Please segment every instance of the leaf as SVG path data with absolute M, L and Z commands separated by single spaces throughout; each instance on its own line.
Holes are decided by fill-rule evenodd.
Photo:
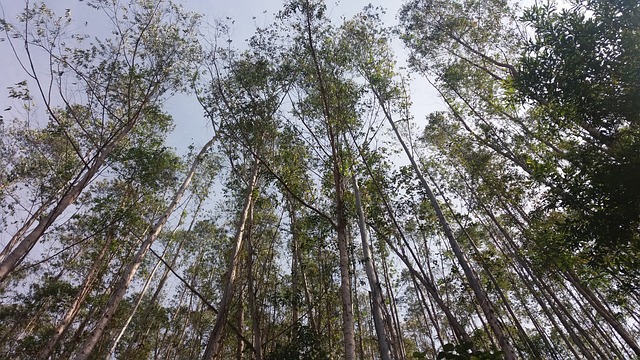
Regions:
M 443 350 L 447 352 L 451 352 L 455 350 L 455 345 L 451 343 L 448 343 L 443 345 Z

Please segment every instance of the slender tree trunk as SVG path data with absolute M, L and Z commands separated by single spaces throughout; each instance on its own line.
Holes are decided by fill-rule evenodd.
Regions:
M 419 262 L 419 260 L 405 239 L 405 246 L 398 250 L 395 245 L 388 241 L 387 243 L 405 265 L 407 268 L 425 288 L 429 294 L 436 302 L 445 315 L 457 339 L 462 342 L 469 342 L 471 339 L 450 308 L 441 297 L 435 285 L 429 279 L 426 275 Z M 420 271 L 416 270 L 409 260 L 407 256 L 403 251 L 407 248 L 411 253 Z
M 478 203 L 505 238 L 511 245 L 515 249 L 513 249 L 516 260 L 520 259 L 519 255 L 515 253 L 517 250 L 516 245 L 510 235 L 494 215 L 479 198 L 477 199 Z M 557 308 L 564 309 L 564 311 L 576 328 L 581 329 L 579 325 L 567 311 L 562 304 L 558 304 L 558 306 L 553 306 L 555 312 Z M 585 354 L 585 356 L 591 356 L 586 348 L 578 338 L 572 335 L 573 339 Z M 589 335 L 585 334 L 587 340 L 595 351 L 603 355 L 599 346 L 595 346 Z M 557 302 L 559 301 L 552 292 L 548 294 Z M 572 334 L 573 330 L 571 327 L 566 329 Z M 559 317 L 565 327 L 568 325 L 564 323 L 563 318 Z M 548 290 L 546 283 L 543 287 Z M 526 266 L 524 263 L 520 265 Z M 522 260 L 519 261 L 522 263 Z
M 558 360 L 558 354 L 557 347 L 553 346 L 545 330 L 541 324 L 540 325 L 539 316 L 534 316 L 527 304 L 527 299 L 523 295 L 519 288 L 516 292 L 519 301 L 521 305 L 524 309 L 529 319 L 532 323 L 543 341 L 548 351 L 550 352 L 553 359 Z M 568 342 L 563 336 L 563 341 Z M 518 271 L 519 276 L 523 275 Z M 549 316 L 548 315 L 545 311 L 545 315 Z M 521 280 L 526 281 L 521 278 Z M 554 326 L 556 325 L 552 323 Z
M 518 267 L 514 267 L 525 285 L 540 307 L 556 329 L 559 335 L 567 345 L 569 349 L 576 357 L 580 357 L 578 352 L 564 334 L 568 333 L 570 338 L 587 359 L 593 359 L 593 357 L 580 339 L 573 331 L 573 327 L 568 324 L 565 319 L 554 304 L 553 300 L 549 298 L 546 290 L 542 284 L 543 280 L 533 273 L 527 262 L 520 256 L 517 246 L 511 237 L 501 225 L 491 211 L 486 211 L 487 213 L 506 239 L 511 248 L 511 256 L 513 256 L 516 262 L 524 272 L 518 271 Z M 557 323 L 555 318 L 559 320 L 562 326 Z M 536 286 L 540 291 L 536 291 Z
M 393 285 L 390 278 L 389 271 L 386 260 L 383 257 L 382 264 L 383 272 L 385 283 L 386 295 L 389 302 L 389 306 L 390 312 L 389 316 L 391 321 L 390 327 L 393 340 L 390 343 L 394 355 L 393 358 L 398 359 L 404 359 L 407 357 L 402 336 L 403 332 L 402 331 L 400 319 L 398 313 L 396 297 L 393 291 Z
M 148 305 L 141 315 L 142 318 L 147 318 L 150 314 L 151 308 L 157 304 L 160 296 L 168 279 L 170 271 L 175 265 L 180 255 L 187 238 L 183 236 L 174 250 L 173 248 L 173 255 L 169 266 L 165 266 L 165 269 L 155 290 L 149 301 Z M 133 347 L 141 344 L 141 339 L 146 339 L 146 338 L 151 330 L 152 324 L 148 324 L 144 331 L 137 332 L 135 337 L 131 340 L 127 346 L 126 351 L 130 351 Z M 203 200 L 202 198 L 199 202 L 187 231 L 191 231 L 196 221 L 197 215 L 200 211 Z M 174 232 L 178 229 L 177 225 L 173 232 Z M 162 263 L 161 258 L 158 263 Z M 162 256 L 166 253 L 166 248 L 165 251 Z
M 126 267 L 124 273 L 120 279 L 110 298 L 104 311 L 100 317 L 96 325 L 83 345 L 76 359 L 79 360 L 87 360 L 117 309 L 146 254 L 161 232 L 169 217 L 178 206 L 179 202 L 189 186 L 198 166 L 203 159 L 207 151 L 214 143 L 215 139 L 212 138 L 199 152 L 181 186 L 176 192 L 172 201 L 158 221 L 156 222 L 151 231 L 143 242 L 132 260 Z
M 420 264 L 420 260 L 416 255 L 405 236 L 403 231 L 395 216 L 394 212 L 387 200 L 387 196 L 378 184 L 374 180 L 374 184 L 379 194 L 389 217 L 397 233 L 397 236 L 401 239 L 404 246 L 397 246 L 392 242 L 388 236 L 381 235 L 389 247 L 399 258 L 403 262 L 407 268 L 422 284 L 444 313 L 457 339 L 462 342 L 470 342 L 469 336 L 440 295 L 435 285 L 426 274 Z M 405 252 L 408 249 L 421 272 L 417 271 L 411 263 Z M 371 170 L 367 165 L 367 170 L 371 179 L 375 178 Z M 363 159 L 366 166 L 366 159 Z
M 241 338 L 238 338 L 238 339 L 236 347 L 236 359 L 238 360 L 242 360 L 244 351 L 244 343 Z M 244 326 L 244 309 L 241 305 L 238 310 L 237 319 L 237 327 L 241 332 Z
M 149 274 L 134 306 L 126 320 L 115 339 L 106 356 L 106 360 L 110 360 L 111 356 L 115 351 L 119 342 L 126 331 L 130 323 L 137 312 L 138 309 L 143 300 L 145 295 L 154 276 L 161 263 L 159 259 L 154 266 L 150 274 Z
M 349 257 L 348 242 L 344 208 L 344 203 L 342 191 L 341 176 L 336 174 L 336 191 L 337 213 L 338 219 L 337 224 L 340 272 L 341 281 L 340 286 L 340 291 L 342 306 L 342 331 L 343 335 L 346 360 L 355 360 L 355 342 L 354 319 L 349 269 Z M 334 169 L 334 174 L 340 170 Z
M 251 205 L 247 220 L 248 224 L 245 234 L 247 250 L 248 255 L 247 274 L 249 306 L 250 311 L 253 336 L 253 343 L 255 360 L 262 360 L 262 335 L 260 323 L 260 317 L 258 309 L 256 289 L 253 268 L 254 267 L 255 251 L 253 243 L 253 235 L 252 231 L 253 225 L 253 207 Z
M 619 321 L 606 308 L 593 293 L 590 289 L 582 284 L 582 283 L 574 273 L 566 270 L 565 275 L 570 282 L 576 289 L 588 302 L 620 336 L 634 353 L 640 358 L 640 348 L 634 337 L 629 334 Z
M 427 302 L 427 300 L 414 274 L 410 272 L 411 279 L 420 305 L 422 316 L 425 320 L 425 324 L 431 323 L 435 331 L 437 340 L 442 344 L 446 343 L 441 335 L 441 328 L 435 316 L 435 313 L 432 313 L 431 308 Z M 435 352 L 437 348 L 434 341 L 433 336 L 428 336 L 432 348 L 434 352 L 433 355 L 435 358 L 437 355 Z
M 342 303 L 342 329 L 345 354 L 345 360 L 356 360 L 356 353 L 353 309 L 349 268 L 349 258 L 346 215 L 345 211 L 344 190 L 341 149 L 339 142 L 340 136 L 334 123 L 338 120 L 332 112 L 329 99 L 329 93 L 316 51 L 313 36 L 312 21 L 315 17 L 310 3 L 306 2 L 304 7 L 305 17 L 305 32 L 308 48 L 312 59 L 322 104 L 322 111 L 328 138 L 331 148 L 331 157 L 336 213 L 336 222 L 335 227 L 339 252 L 340 284 L 340 295 Z
M 291 341 L 296 341 L 298 336 L 299 320 L 299 300 L 298 296 L 299 292 L 299 259 L 300 259 L 297 229 L 297 221 L 295 205 L 291 199 L 287 199 L 286 203 L 288 207 L 290 220 L 291 244 L 292 257 L 291 262 L 292 293 L 293 294 L 292 305 L 292 324 Z
M 583 352 L 585 357 L 589 359 L 593 359 L 589 352 L 587 352 L 581 340 L 575 336 L 572 328 L 566 323 L 565 319 L 561 316 L 551 300 L 546 295 L 544 291 L 541 287 L 535 276 L 528 267 L 523 260 L 521 260 L 517 254 L 515 254 L 516 260 L 525 273 L 520 275 L 523 282 L 540 307 L 570 350 L 576 358 L 580 357 L 578 352 L 566 336 L 565 333 L 568 333 L 571 339 L 578 349 Z M 557 323 L 556 318 L 559 320 L 562 326 Z M 536 287 L 541 290 L 539 292 L 534 288 Z M 556 314 L 555 318 L 553 314 Z
M 351 253 L 351 268 L 352 280 L 351 282 L 353 287 L 352 289 L 354 309 L 355 324 L 357 329 L 356 336 L 356 347 L 358 354 L 358 359 L 365 359 L 365 351 L 363 337 L 364 328 L 362 318 L 360 299 L 358 295 L 358 290 L 357 271 L 355 257 L 353 253 Z
M 178 317 L 183 310 L 183 306 L 187 293 L 187 288 L 177 289 L 177 295 L 176 293 L 177 302 L 174 307 L 173 311 L 168 316 L 170 326 L 164 329 L 161 340 L 159 341 L 159 345 L 154 352 L 154 360 L 159 358 L 168 360 L 172 358 L 172 349 L 177 348 L 181 342 L 182 328 L 184 323 L 189 320 L 188 316 Z M 172 333 L 173 337 L 170 345 L 168 340 L 169 336 L 169 333 Z M 127 347 L 127 352 L 136 345 L 129 344 Z M 172 343 L 175 346 L 171 346 Z
M 87 296 L 90 292 L 101 268 L 104 264 L 102 261 L 106 254 L 113 238 L 110 234 L 106 240 L 98 256 L 94 261 L 81 286 L 79 292 L 71 306 L 67 310 L 61 321 L 56 327 L 53 335 L 38 355 L 37 360 L 45 360 L 49 358 L 58 344 L 62 337 L 66 332 L 80 310 Z
M 87 315 L 80 323 L 78 327 L 67 343 L 70 344 L 61 355 L 58 359 L 71 359 L 71 356 L 75 349 L 75 344 L 78 344 L 81 338 L 84 333 L 85 328 L 89 325 L 90 322 L 98 312 L 100 310 L 96 307 L 92 307 L 89 311 Z
M 548 291 L 553 291 L 550 295 L 556 302 L 557 306 L 564 314 L 577 331 L 589 345 L 593 351 L 593 353 L 598 355 L 601 358 L 611 358 L 610 354 L 606 354 L 603 348 L 598 344 L 596 344 L 596 340 L 594 336 L 591 332 L 585 330 L 585 325 L 589 325 L 582 321 L 585 319 L 578 319 L 572 302 L 566 298 L 562 299 L 558 297 L 562 292 L 557 287 L 553 289 L 549 283 L 543 285 L 548 287 Z
M 45 202 L 39 206 L 38 210 L 33 213 L 26 221 L 17 232 L 13 235 L 11 239 L 0 253 L 0 263 L 5 259 L 8 254 L 12 251 L 14 247 L 21 239 L 24 234 L 33 224 L 45 211 L 51 205 L 52 201 L 50 199 Z
M 556 291 L 545 282 L 538 282 L 539 287 L 543 290 L 543 296 L 547 297 L 550 304 L 552 304 L 552 308 L 576 344 L 581 350 L 584 356 L 590 359 L 595 359 L 593 352 L 599 353 L 600 358 L 608 358 L 593 342 L 590 336 L 586 333 L 582 327 L 569 311 L 565 305 L 556 295 Z M 588 344 L 592 350 L 590 350 L 583 341 L 583 338 Z M 583 335 L 580 338 L 577 334 Z
M 365 270 L 371 291 L 372 303 L 372 314 L 380 352 L 380 356 L 382 360 L 391 360 L 391 355 L 388 336 L 386 335 L 382 308 L 385 304 L 382 295 L 382 290 L 374 268 L 374 261 L 369 242 L 368 232 L 366 226 L 366 220 L 363 209 L 360 190 L 355 175 L 353 178 L 353 185 L 356 202 L 356 208 L 358 216 L 358 223 L 361 239 Z
M 243 208 L 236 231 L 234 250 L 229 261 L 227 272 L 226 284 L 223 293 L 218 309 L 218 314 L 213 329 L 210 334 L 203 358 L 203 360 L 211 360 L 217 357 L 221 348 L 225 325 L 227 321 L 233 294 L 238 268 L 239 261 L 249 214 L 254 203 L 254 199 L 253 195 L 256 190 L 259 170 L 259 162 L 256 160 L 253 166 L 251 177 L 248 182 L 246 192 Z
M 590 331 L 593 335 L 593 339 L 597 346 L 603 350 L 608 349 L 610 353 L 609 357 L 622 359 L 628 357 L 623 355 L 618 347 L 622 340 L 609 331 L 605 331 L 601 325 L 600 319 L 596 319 L 596 315 L 586 308 L 589 305 L 585 304 L 586 300 L 569 288 L 563 278 L 561 285 L 569 296 L 569 300 L 579 311 L 577 320 L 586 325 L 586 319 L 591 324 Z
M 77 180 L 67 190 L 49 213 L 41 217 L 34 229 L 29 232 L 22 240 L 14 239 L 15 237 L 19 237 L 23 234 L 20 232 L 11 239 L 10 243 L 18 245 L 9 253 L 8 253 L 0 263 L 0 283 L 4 282 L 6 278 L 22 261 L 47 230 L 64 211 L 73 203 L 102 167 L 107 158 L 124 137 L 129 134 L 137 122 L 139 116 L 139 112 L 130 120 L 128 124 L 115 133 L 113 137 L 100 150 L 96 155 L 91 165 L 87 165 L 84 174 L 80 173 Z
M 492 331 L 496 337 L 506 360 L 516 360 L 515 352 L 504 333 L 501 325 L 495 314 L 495 311 L 491 302 L 464 256 L 447 220 L 446 219 L 434 194 L 410 151 L 399 132 L 397 126 L 386 107 L 382 98 L 376 93 L 381 106 L 398 140 L 403 148 L 406 155 L 409 159 L 413 169 L 421 183 L 434 210 L 441 226 L 454 254 L 462 268 L 466 278 L 469 283 L 490 326 Z
M 320 334 L 320 322 L 318 312 L 318 307 L 313 305 L 313 299 L 307 278 L 303 267 L 301 266 L 302 262 L 302 258 L 301 255 L 298 261 L 300 272 L 300 277 L 301 283 L 304 293 L 305 307 L 306 305 L 307 312 L 309 319 L 309 325 L 316 334 Z
M 537 350 L 533 345 L 530 338 L 522 327 L 518 318 L 514 313 L 508 300 L 494 276 L 491 270 L 484 261 L 480 251 L 475 243 L 475 242 L 459 219 L 455 218 L 456 223 L 463 231 L 476 255 L 479 263 L 484 269 L 489 279 L 494 285 L 495 290 L 511 318 L 513 323 L 518 331 L 520 337 L 536 357 L 541 357 Z M 506 232 L 497 221 L 492 212 L 487 209 L 462 174 L 458 172 L 463 179 L 463 181 L 472 195 L 485 211 L 496 221 L 496 224 L 505 234 Z M 493 233 L 487 226 L 481 217 L 480 221 L 487 230 L 496 247 L 499 246 L 498 242 Z M 439 189 L 438 189 L 445 201 L 446 204 L 451 211 L 453 211 L 449 199 L 445 198 L 444 193 Z M 469 202 L 465 201 L 466 205 L 471 208 Z M 521 358 L 523 355 L 520 351 Z

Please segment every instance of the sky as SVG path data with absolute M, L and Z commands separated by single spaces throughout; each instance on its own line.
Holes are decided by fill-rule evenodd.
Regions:
M 274 15 L 282 8 L 283 0 L 260 1 L 256 0 L 173 0 L 187 10 L 203 14 L 204 24 L 213 24 L 218 20 L 234 21 L 230 31 L 234 47 L 241 48 L 258 27 L 267 27 L 274 19 Z M 11 124 L 14 119 L 25 119 L 26 110 L 21 109 L 22 103 L 8 97 L 9 93 L 8 87 L 25 80 L 29 81 L 31 93 L 37 103 L 36 116 L 29 122 L 35 127 L 46 125 L 48 118 L 33 81 L 22 66 L 29 68 L 22 43 L 15 39 L 7 39 L 6 34 L 0 32 L 0 115 L 3 119 L 0 123 L 0 137 L 3 133 L 2 126 Z M 168 145 L 175 148 L 178 155 L 184 155 L 191 144 L 198 149 L 211 138 L 212 132 L 209 122 L 204 116 L 202 108 L 192 94 L 177 94 L 166 101 L 165 110 L 174 117 L 175 129 L 168 139 Z M 44 0 L 43 3 L 57 14 L 62 15 L 69 12 L 73 20 L 69 25 L 69 32 L 87 33 L 94 37 L 110 36 L 111 26 L 104 15 L 87 6 L 88 0 Z M 327 1 L 327 13 L 336 25 L 356 14 L 370 3 L 388 10 L 381 18 L 387 26 L 397 25 L 396 15 L 402 3 L 400 0 L 350 0 L 336 1 Z M 425 115 L 443 105 L 426 81 L 416 76 L 411 84 L 411 89 L 416 120 L 424 122 Z M 26 0 L 0 0 L 0 17 L 11 23 L 17 24 L 16 17 L 24 8 Z M 34 48 L 32 53 L 35 60 L 34 65 L 46 86 L 49 61 L 45 53 Z M 0 248 L 7 243 L 16 229 L 10 227 L 20 225 L 17 223 L 0 230 Z M 49 256 L 51 249 L 38 245 L 28 257 L 32 259 Z M 395 41 L 395 50 L 398 62 L 402 66 L 406 52 L 399 41 Z M 57 223 L 63 223 L 74 211 L 69 208 Z M 406 159 L 399 155 L 397 161 L 406 164 Z M 126 4 L 129 0 L 113 0 Z M 34 0 L 28 0 L 32 7 Z
M 205 23 L 213 24 L 218 20 L 232 19 L 231 35 L 234 47 L 242 47 L 257 27 L 267 27 L 272 21 L 275 15 L 282 7 L 284 1 L 278 0 L 261 1 L 257 0 L 175 0 L 187 10 L 203 14 Z M 169 145 L 176 148 L 181 154 L 192 143 L 197 146 L 205 143 L 211 131 L 207 126 L 207 122 L 204 118 L 202 109 L 192 96 L 178 94 L 166 102 L 166 110 L 173 115 L 177 125 L 175 131 L 169 138 Z M 0 41 L 0 68 L 2 72 L 0 79 L 0 114 L 7 123 L 11 118 L 20 117 L 24 112 L 20 111 L 20 103 L 8 98 L 8 87 L 29 78 L 21 68 L 5 36 L 1 36 L 5 41 Z M 109 31 L 109 25 L 81 0 L 44 0 L 45 4 L 60 15 L 69 10 L 74 21 L 69 30 L 76 30 L 98 36 Z M 384 23 L 391 26 L 397 24 L 396 16 L 403 1 L 397 0 L 348 0 L 336 1 L 327 1 L 328 14 L 336 24 L 340 24 L 343 18 L 349 18 L 357 13 L 368 4 L 384 8 L 388 11 L 383 16 Z M 443 106 L 435 93 L 424 79 L 416 78 L 410 83 L 416 120 L 420 121 L 430 112 Z M 15 23 L 15 16 L 24 8 L 25 0 L 0 0 L 2 17 Z M 399 64 L 403 65 L 406 51 L 397 40 L 394 45 Z M 46 58 L 36 66 L 46 71 Z M 13 42 L 19 53 L 23 50 L 21 44 Z M 124 4 L 128 0 L 117 0 Z M 47 119 L 39 119 L 43 123 Z
M 187 10 L 203 14 L 205 24 L 213 24 L 218 20 L 230 19 L 233 23 L 231 30 L 233 45 L 241 48 L 258 27 L 267 27 L 273 20 L 275 15 L 282 7 L 284 1 L 278 0 L 261 1 L 257 0 L 173 0 Z M 35 117 L 29 117 L 30 124 L 36 127 L 46 125 L 48 118 L 33 83 L 22 66 L 30 67 L 25 56 L 23 43 L 15 39 L 8 39 L 5 33 L 0 33 L 0 117 L 0 137 L 3 126 L 11 124 L 16 119 L 25 119 L 26 110 L 21 109 L 22 103 L 14 99 L 10 99 L 8 87 L 25 80 L 29 81 L 31 94 L 35 99 L 36 105 Z M 168 139 L 168 145 L 175 148 L 178 154 L 185 154 L 190 145 L 194 145 L 196 149 L 208 141 L 212 133 L 209 123 L 205 118 L 201 107 L 193 96 L 188 94 L 177 94 L 165 102 L 165 110 L 173 116 L 176 127 Z M 108 36 L 112 26 L 104 15 L 86 5 L 89 0 L 46 0 L 42 2 L 57 14 L 62 15 L 68 12 L 73 20 L 69 25 L 69 32 L 87 33 L 94 37 Z M 336 1 L 327 1 L 327 13 L 336 25 L 356 14 L 370 3 L 375 6 L 386 8 L 387 12 L 383 16 L 384 23 L 390 26 L 397 24 L 396 15 L 402 3 L 398 0 L 350 0 Z M 425 115 L 443 105 L 426 81 L 416 76 L 411 85 L 416 120 L 424 122 Z M 11 23 L 17 24 L 16 16 L 24 9 L 26 0 L 0 0 L 0 17 Z M 33 48 L 35 67 L 45 83 L 47 77 L 49 61 L 44 52 Z M 400 42 L 396 40 L 395 49 L 399 64 L 403 65 L 406 52 Z M 0 245 L 5 244 L 13 230 L 5 228 L 0 234 Z M 124 4 L 130 0 L 114 0 Z M 37 2 L 29 0 L 30 7 Z M 401 155 L 397 161 L 405 162 Z
M 216 19 L 231 18 L 234 22 L 231 34 L 234 46 L 241 46 L 255 31 L 256 27 L 266 27 L 272 22 L 276 13 L 282 9 L 283 0 L 239 0 L 231 1 L 209 0 L 191 0 L 182 2 L 186 9 L 200 13 L 205 15 L 205 22 L 214 23 Z M 335 25 L 339 25 L 343 18 L 347 19 L 358 13 L 366 6 L 371 4 L 375 7 L 382 7 L 387 11 L 382 17 L 383 22 L 388 26 L 394 26 L 398 24 L 397 15 L 404 0 L 348 0 L 336 1 L 326 1 L 328 15 L 333 21 Z M 194 125 L 188 127 L 176 128 L 169 141 L 172 146 L 180 147 L 182 142 L 191 140 L 194 126 L 204 134 L 210 133 L 206 128 L 206 121 L 191 121 L 198 118 L 202 119 L 202 111 L 196 106 L 181 106 L 192 101 L 184 96 L 177 96 L 167 104 L 167 110 L 172 113 L 187 111 L 188 115 L 185 119 Z M 435 91 L 425 79 L 414 76 L 411 85 L 411 95 L 414 100 L 413 111 L 418 121 L 423 121 L 426 115 L 433 111 L 443 109 L 445 105 L 438 97 Z M 393 43 L 399 66 L 404 66 L 407 52 L 398 39 Z M 205 143 L 208 139 L 204 137 L 192 139 L 200 144 Z

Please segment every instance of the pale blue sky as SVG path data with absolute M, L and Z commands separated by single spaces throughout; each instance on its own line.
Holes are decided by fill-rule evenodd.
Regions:
M 257 27 L 265 27 L 273 20 L 274 14 L 281 9 L 283 1 L 277 0 L 266 1 L 250 0 L 223 1 L 218 0 L 175 0 L 188 10 L 204 14 L 204 21 L 213 24 L 216 20 L 230 18 L 234 21 L 232 32 L 233 45 L 237 47 L 243 46 L 244 40 L 251 36 Z M 179 95 L 166 102 L 166 110 L 173 115 L 178 125 L 169 140 L 170 145 L 177 147 L 179 154 L 192 142 L 197 146 L 205 143 L 211 132 L 207 127 L 207 122 L 202 115 L 202 110 L 193 97 Z M 15 112 L 20 104 L 8 98 L 7 87 L 28 78 L 12 53 L 7 41 L 1 41 L 0 46 L 0 68 L 2 72 L 0 79 L 0 112 L 6 124 L 11 118 L 20 116 L 20 112 Z M 71 26 L 71 30 L 78 30 L 95 36 L 108 31 L 110 27 L 105 18 L 88 7 L 85 2 L 77 0 L 45 0 L 44 3 L 58 13 L 63 14 L 66 9 L 70 9 L 74 21 Z M 397 24 L 396 15 L 402 3 L 398 0 L 349 0 L 337 1 L 327 1 L 328 13 L 335 23 L 339 24 L 342 17 L 350 18 L 369 3 L 387 9 L 387 13 L 383 16 L 383 21 L 390 26 Z M 410 85 L 414 104 L 414 116 L 418 122 L 422 122 L 426 114 L 438 108 L 442 108 L 442 104 L 425 80 L 416 76 Z M 15 22 L 15 17 L 24 7 L 25 2 L 21 0 L 0 0 L 6 19 Z M 399 41 L 395 41 L 395 49 L 399 64 L 403 65 L 406 52 Z M 45 73 L 47 61 L 43 61 L 38 66 Z M 23 49 L 21 43 L 14 43 L 19 52 Z M 11 105 L 12 111 L 3 111 Z M 39 121 L 46 121 L 45 117 Z
M 273 16 L 282 6 L 282 1 L 237 0 L 233 2 L 216 0 L 175 0 L 189 10 L 204 14 L 206 22 L 213 23 L 218 19 L 230 18 L 234 20 L 232 35 L 234 46 L 239 47 L 251 36 L 257 27 L 265 27 L 273 20 Z M 202 109 L 193 96 L 177 95 L 166 102 L 165 110 L 173 115 L 177 128 L 169 138 L 168 144 L 177 149 L 178 154 L 184 154 L 189 145 L 193 144 L 197 149 L 209 139 L 212 133 Z M 4 124 L 10 124 L 14 118 L 21 119 L 25 118 L 20 102 L 8 98 L 8 87 L 29 78 L 13 54 L 8 40 L 4 39 L 0 44 L 0 113 L 3 117 Z M 86 33 L 95 36 L 107 35 L 111 28 L 105 16 L 89 8 L 86 3 L 78 0 L 44 0 L 45 4 L 59 14 L 64 14 L 68 8 L 74 21 L 70 25 L 70 32 Z M 375 6 L 387 7 L 387 12 L 383 19 L 388 26 L 397 25 L 396 15 L 401 4 L 401 1 L 387 0 L 372 1 L 364 0 L 344 0 L 340 2 L 331 1 L 327 3 L 329 16 L 339 25 L 341 17 L 350 18 L 371 2 Z M 443 107 L 442 103 L 424 79 L 416 75 L 411 83 L 411 89 L 414 106 L 413 111 L 417 124 L 424 123 L 425 115 L 432 111 Z M 4 17 L 10 22 L 16 23 L 15 17 L 24 8 L 25 2 L 21 0 L 0 0 Z M 36 88 L 31 86 L 31 92 L 39 106 L 36 110 L 37 115 L 31 126 L 43 126 L 48 121 L 42 105 L 42 100 L 37 93 Z M 42 51 L 38 52 L 34 49 L 33 54 L 36 61 L 35 65 L 40 75 L 46 82 L 49 61 Z M 397 40 L 394 46 L 399 64 L 403 64 L 406 51 Z M 14 39 L 13 44 L 20 57 L 25 60 L 23 43 Z M 0 244 L 4 244 L 14 229 L 4 229 L 0 233 Z M 395 160 L 402 163 L 406 162 L 404 155 L 399 155 Z M 4 34 L 0 34 L 0 38 L 5 38 Z M 5 111 L 9 106 L 13 109 Z

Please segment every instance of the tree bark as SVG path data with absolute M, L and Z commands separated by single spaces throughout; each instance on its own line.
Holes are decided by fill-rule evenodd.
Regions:
M 401 322 L 398 313 L 396 298 L 393 290 L 393 286 L 390 278 L 388 266 L 386 260 L 383 258 L 382 263 L 383 272 L 385 283 L 386 296 L 389 302 L 389 307 L 390 313 L 388 316 L 391 322 L 388 326 L 390 327 L 390 334 L 393 340 L 390 343 L 393 357 L 396 359 L 404 359 L 407 357 L 402 336 L 403 332 L 401 326 Z
M 177 207 L 181 199 L 192 180 L 198 166 L 203 159 L 209 148 L 214 144 L 215 138 L 212 138 L 209 142 L 205 144 L 198 154 L 181 186 L 176 192 L 172 201 L 163 214 L 158 220 L 139 248 L 131 262 L 126 266 L 124 272 L 109 299 L 107 304 L 96 325 L 78 353 L 77 360 L 87 360 L 106 328 L 109 322 L 115 313 L 137 271 L 150 247 L 160 234 L 169 217 Z
M 291 271 L 292 285 L 291 283 L 293 297 L 292 300 L 292 328 L 290 340 L 295 342 L 298 336 L 299 320 L 299 309 L 300 307 L 298 295 L 300 286 L 299 285 L 300 282 L 299 277 L 300 270 L 299 261 L 300 257 L 297 230 L 297 220 L 296 211 L 294 203 L 291 199 L 287 199 L 286 202 L 289 212 L 290 221 L 291 243 L 292 258 L 291 261 Z M 312 314 L 309 314 L 311 320 L 313 319 Z
M 237 360 L 241 360 L 243 359 L 244 347 L 244 342 L 239 337 L 236 346 L 236 358 Z M 241 332 L 244 326 L 244 311 L 243 307 L 238 308 L 237 321 L 237 327 Z
M 356 202 L 356 208 L 358 216 L 358 224 L 360 233 L 363 255 L 364 266 L 371 291 L 372 301 L 372 314 L 374 322 L 380 354 L 381 360 L 391 360 L 391 355 L 388 336 L 386 334 L 382 309 L 384 302 L 382 295 L 382 290 L 374 268 L 373 257 L 370 247 L 368 234 L 366 226 L 366 220 L 363 209 L 360 190 L 358 184 L 357 178 L 354 176 L 352 180 Z
M 248 294 L 253 336 L 253 343 L 255 360 L 263 360 L 262 349 L 262 334 L 260 324 L 260 317 L 259 313 L 255 282 L 255 276 L 253 270 L 255 255 L 255 250 L 253 242 L 253 236 L 252 232 L 253 224 L 253 206 L 251 205 L 248 217 L 248 226 L 245 234 L 247 249 L 247 256 L 248 260 L 247 269 Z
M 217 357 L 220 351 L 222 339 L 224 334 L 224 328 L 226 324 L 232 299 L 238 269 L 239 257 L 242 247 L 249 214 L 254 203 L 254 199 L 253 195 L 257 185 L 259 169 L 259 162 L 256 160 L 253 166 L 251 177 L 247 184 L 245 199 L 242 211 L 236 231 L 234 249 L 228 264 L 226 283 L 218 309 L 218 314 L 213 329 L 210 334 L 208 342 L 203 356 L 203 360 L 211 360 Z

